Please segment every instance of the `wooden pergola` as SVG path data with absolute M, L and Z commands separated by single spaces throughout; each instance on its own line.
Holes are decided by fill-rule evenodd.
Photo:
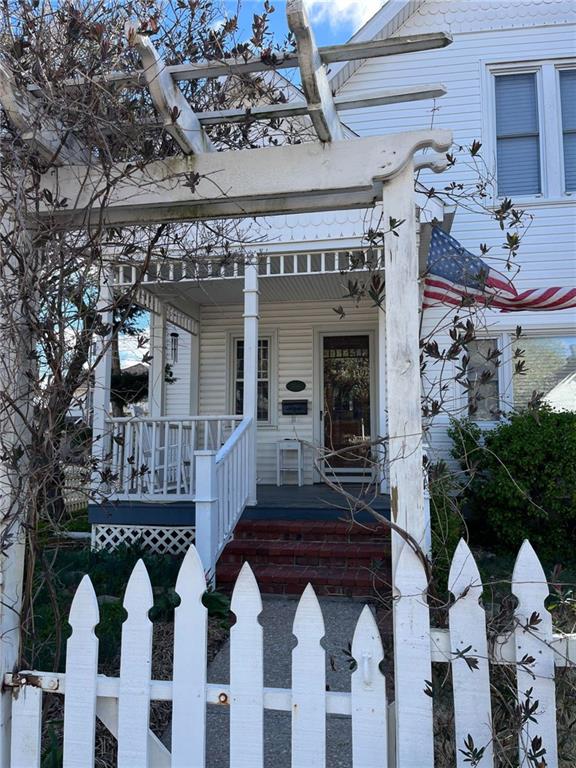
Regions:
M 333 96 L 326 66 L 335 62 L 370 59 L 447 46 L 452 40 L 447 34 L 429 34 L 318 48 L 301 0 L 287 0 L 288 25 L 297 42 L 297 52 L 279 53 L 273 65 L 257 59 L 196 62 L 167 67 L 149 37 L 137 33 L 135 25 L 129 25 L 125 34 L 140 56 L 142 69 L 132 72 L 112 72 L 105 78 L 122 86 L 145 82 L 159 118 L 158 127 L 170 133 L 183 153 L 128 172 L 124 164 L 116 169 L 121 180 L 107 197 L 105 210 L 89 204 L 106 183 L 102 171 L 90 163 L 90 150 L 70 131 L 62 146 L 62 126 L 38 126 L 31 124 L 33 99 L 41 97 L 34 91 L 19 91 L 8 69 L 0 65 L 0 100 L 11 122 L 44 158 L 56 159 L 41 184 L 57 198 L 67 197 L 70 205 L 56 212 L 46 204 L 38 213 L 40 221 L 48 215 L 64 229 L 89 227 L 92 220 L 129 227 L 153 223 L 361 208 L 382 204 L 384 221 L 404 221 L 385 242 L 385 311 L 380 313 L 380 327 L 386 348 L 385 359 L 380 359 L 380 377 L 387 389 L 391 505 L 393 520 L 426 548 L 430 524 L 425 514 L 420 381 L 418 256 L 414 192 L 414 170 L 426 167 L 441 172 L 447 165 L 444 155 L 453 143 L 450 131 L 425 130 L 349 139 L 341 120 L 342 111 L 443 96 L 445 89 L 440 83 L 385 91 L 360 96 Z M 298 101 L 240 109 L 195 113 L 178 86 L 179 81 L 257 72 L 298 66 L 304 99 Z M 248 114 L 253 119 L 308 117 L 318 140 L 301 144 L 217 153 L 203 127 L 215 123 L 245 121 Z M 244 416 L 256 417 L 258 329 L 258 270 L 254 263 L 245 269 Z M 95 438 L 102 427 L 106 405 L 102 387 L 96 389 L 94 402 Z M 255 499 L 256 439 L 252 439 L 252 495 Z M 393 563 L 397 562 L 403 540 L 393 536 Z M 105 357 L 96 378 L 104 382 L 109 364 Z M 16 594 L 20 585 L 4 583 L 4 588 Z M 184 183 L 191 173 L 199 180 L 193 185 Z M 2 675 L 11 662 L 5 654 Z M 415 155 L 421 150 L 434 150 L 420 156 Z

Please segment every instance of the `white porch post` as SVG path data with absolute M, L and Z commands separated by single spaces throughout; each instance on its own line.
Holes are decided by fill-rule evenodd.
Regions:
M 109 335 L 96 344 L 95 355 L 102 355 L 94 368 L 94 379 L 92 395 L 92 444 L 93 455 L 98 461 L 92 480 L 93 491 L 98 491 L 100 484 L 100 473 L 103 469 L 110 446 L 110 431 L 107 426 L 107 420 L 110 410 L 110 399 L 112 352 Z M 113 316 L 112 310 L 113 298 L 112 278 L 110 273 L 103 274 L 98 303 L 98 312 L 101 317 L 102 323 L 112 328 Z
M 386 312 L 385 323 L 386 365 L 385 377 L 388 408 L 389 457 L 391 512 L 393 521 L 409 533 L 428 551 L 430 538 L 430 522 L 424 511 L 424 492 L 419 333 L 419 313 L 420 307 L 414 191 L 414 168 L 411 160 L 400 173 L 384 185 L 383 202 L 383 226 L 388 230 L 390 218 L 405 221 L 396 230 L 397 236 L 390 234 L 386 236 L 385 250 L 385 306 Z M 403 544 L 399 535 L 392 535 L 392 561 L 394 570 Z
M 218 498 L 215 457 L 217 452 L 208 450 L 199 450 L 194 452 L 196 485 L 195 502 L 195 545 L 197 549 L 210 585 L 215 586 L 215 555 L 218 543 Z
M 250 458 L 247 464 L 250 468 L 249 489 L 247 504 L 253 507 L 257 502 L 257 395 L 258 373 L 258 341 L 259 307 L 258 272 L 257 259 L 252 263 L 247 263 L 245 268 L 244 289 L 244 365 L 243 417 L 252 417 L 252 423 L 250 445 Z
M 149 409 L 151 417 L 158 417 L 163 415 L 165 384 L 166 346 L 166 309 L 164 304 L 159 315 L 152 313 L 150 323 L 150 353 L 152 357 L 149 372 Z

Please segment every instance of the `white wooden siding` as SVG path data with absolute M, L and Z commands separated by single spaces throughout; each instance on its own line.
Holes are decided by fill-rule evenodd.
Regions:
M 276 341 L 275 358 L 277 362 L 276 380 L 277 384 L 275 401 L 271 403 L 272 425 L 258 427 L 258 481 L 267 484 L 276 483 L 276 442 L 285 438 L 298 438 L 305 442 L 312 443 L 314 436 L 313 427 L 314 419 L 319 420 L 320 404 L 316 400 L 317 375 L 314 364 L 315 331 L 338 331 L 342 328 L 342 334 L 361 333 L 376 329 L 378 318 L 376 309 L 366 304 L 356 309 L 350 304 L 345 318 L 340 322 L 333 308 L 343 301 L 310 302 L 262 304 L 260 314 L 260 335 L 272 334 Z M 230 338 L 235 334 L 242 333 L 242 306 L 203 306 L 201 310 L 200 331 L 200 414 L 214 414 L 228 412 L 232 405 L 230 398 Z M 281 400 L 286 399 L 305 399 L 309 401 L 307 416 L 290 417 L 281 415 Z M 305 446 L 304 451 L 305 483 L 312 483 L 313 450 Z M 285 384 L 293 378 L 306 382 L 306 389 L 300 394 L 289 393 Z M 372 404 L 373 415 L 377 414 L 377 403 Z M 376 358 L 372 364 L 376 370 Z
M 192 414 L 191 405 L 191 377 L 195 375 L 191 365 L 191 334 L 182 329 L 167 323 L 166 332 L 166 350 L 165 355 L 166 363 L 171 364 L 172 374 L 176 380 L 172 383 L 164 383 L 164 415 L 173 416 L 183 416 Z M 178 333 L 178 361 L 174 365 L 171 361 L 171 341 L 170 333 Z
M 421 52 L 365 62 L 340 89 L 340 93 L 355 94 L 383 88 L 414 85 L 425 80 L 442 82 L 447 88 L 447 95 L 435 103 L 423 101 L 348 112 L 345 121 L 357 134 L 366 135 L 429 127 L 453 129 L 456 145 L 469 146 L 475 138 L 482 141 L 488 164 L 495 164 L 491 153 L 487 65 L 508 62 L 527 62 L 553 59 L 576 60 L 574 42 L 576 31 L 576 9 L 570 3 L 529 1 L 471 2 L 467 0 L 427 0 L 394 34 L 401 35 L 440 31 L 451 32 L 454 44 L 442 50 Z M 519 290 L 548 285 L 576 285 L 576 194 L 553 200 L 542 197 L 520 205 L 535 217 L 522 243 L 517 262 L 521 269 L 514 281 Z M 493 247 L 490 256 L 502 256 L 499 246 L 505 239 L 498 226 L 483 213 L 457 211 L 452 230 L 454 237 L 475 253 L 481 242 Z M 490 312 L 487 321 L 493 332 L 513 329 L 518 323 L 525 329 L 550 328 L 551 332 L 576 322 L 573 312 L 504 313 Z M 475 178 L 462 161 L 440 177 L 422 172 L 420 180 L 439 189 L 453 180 L 468 182 Z M 449 458 L 450 442 L 446 434 L 448 416 L 436 418 L 431 431 L 430 442 L 434 457 Z M 424 335 L 435 328 L 448 309 L 426 310 L 423 326 Z M 447 393 L 448 404 L 456 411 L 463 405 L 460 392 L 454 388 Z M 448 345 L 449 340 L 439 336 L 440 347 Z M 445 369 L 444 380 L 451 374 Z

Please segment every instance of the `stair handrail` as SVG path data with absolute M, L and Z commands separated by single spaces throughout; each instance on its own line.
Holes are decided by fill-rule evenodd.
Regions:
M 195 451 L 196 482 L 195 507 L 195 543 L 203 564 L 209 583 L 214 585 L 216 565 L 218 559 L 224 547 L 230 538 L 247 504 L 249 491 L 249 462 L 251 441 L 255 438 L 252 417 L 245 417 L 218 451 Z

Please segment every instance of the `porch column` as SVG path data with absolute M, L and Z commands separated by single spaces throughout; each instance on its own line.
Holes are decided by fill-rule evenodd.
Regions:
M 249 489 L 247 505 L 254 506 L 257 502 L 257 395 L 258 373 L 258 341 L 259 307 L 258 272 L 257 259 L 253 262 L 247 263 L 245 268 L 244 287 L 244 366 L 243 417 L 252 417 L 252 423 L 250 447 L 250 459 L 248 463 L 250 468 Z
M 160 314 L 152 313 L 150 323 L 150 353 L 152 357 L 149 372 L 149 412 L 152 417 L 163 416 L 165 383 L 166 347 L 166 309 L 163 304 Z
M 424 493 L 419 332 L 419 317 L 420 303 L 418 277 L 418 258 L 414 193 L 414 168 L 411 160 L 400 173 L 384 185 L 383 202 L 383 226 L 388 230 L 390 218 L 403 221 L 393 234 L 387 235 L 385 245 L 385 323 L 386 367 L 385 376 L 388 407 L 389 461 L 391 506 L 392 520 L 409 533 L 429 552 L 430 521 L 424 510 Z M 392 560 L 394 569 L 403 544 L 399 535 L 392 535 Z
M 94 367 L 94 380 L 92 392 L 92 449 L 93 455 L 98 461 L 97 467 L 92 478 L 92 489 L 97 492 L 100 486 L 100 474 L 106 461 L 106 457 L 109 451 L 109 432 L 106 423 L 110 410 L 111 371 L 112 363 L 112 349 L 109 335 L 97 340 L 95 352 L 96 356 L 102 355 Z M 107 273 L 102 275 L 97 311 L 101 318 L 102 323 L 112 328 L 113 316 L 112 309 L 113 299 L 112 278 L 111 274 Z

